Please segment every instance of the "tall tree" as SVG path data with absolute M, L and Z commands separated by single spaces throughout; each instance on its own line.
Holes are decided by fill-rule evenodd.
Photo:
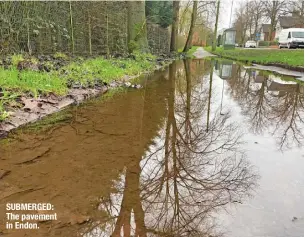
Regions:
M 171 36 L 170 51 L 172 52 L 176 52 L 177 50 L 177 44 L 178 30 L 179 18 L 179 14 L 180 2 L 178 1 L 174 1 L 173 4 L 173 14 L 172 29 Z
M 290 0 L 287 7 L 287 13 L 292 14 L 296 17 L 298 17 L 300 24 L 304 25 L 304 0 Z
M 212 51 L 215 51 L 216 49 L 216 44 L 217 34 L 217 30 L 218 24 L 219 14 L 220 0 L 217 0 L 216 11 L 216 18 L 214 30 L 213 42 Z
M 283 12 L 287 5 L 287 1 L 285 0 L 279 0 L 275 1 L 264 1 L 263 3 L 266 16 L 267 17 L 269 18 L 271 23 L 270 22 L 269 36 L 269 40 L 270 42 L 273 38 L 273 32 L 275 31 L 278 21 L 279 15 Z
M 252 18 L 254 25 L 254 35 L 255 37 L 258 32 L 259 34 L 259 25 L 262 19 L 263 15 L 263 5 L 262 1 L 258 0 L 254 0 L 250 2 L 251 6 L 251 11 L 253 16 Z
M 191 47 L 194 30 L 195 25 L 196 23 L 197 15 L 198 1 L 196 0 L 194 0 L 193 7 L 191 22 L 189 31 L 186 43 L 185 44 L 185 48 L 184 46 L 183 52 L 187 52 Z
M 173 16 L 172 18 L 173 10 L 173 2 L 171 1 L 146 1 L 145 4 L 146 15 L 146 19 L 150 22 L 158 24 L 163 27 L 165 28 L 172 24 Z
M 75 50 L 75 46 L 74 35 L 73 18 L 72 4 L 70 0 L 69 2 L 69 7 L 70 19 L 71 35 L 72 52 L 74 55 Z
M 138 50 L 142 52 L 147 52 L 149 51 L 147 38 L 147 27 L 145 15 L 145 1 L 141 0 L 142 1 L 129 1 L 127 2 L 128 14 L 128 46 L 129 52 L 133 52 L 134 50 Z

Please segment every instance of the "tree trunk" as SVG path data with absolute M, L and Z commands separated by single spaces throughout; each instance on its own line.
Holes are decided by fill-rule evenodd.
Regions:
M 185 46 L 183 50 L 183 52 L 186 52 L 191 48 L 192 44 L 193 33 L 196 22 L 197 15 L 197 11 L 198 1 L 196 0 L 194 0 L 193 6 L 193 10 L 192 15 L 190 27 L 187 39 Z
M 214 31 L 213 42 L 212 51 L 215 51 L 216 50 L 216 46 L 217 30 L 218 22 L 219 14 L 220 0 L 218 0 L 217 3 L 216 19 Z
M 27 47 L 29 55 L 33 54 L 32 53 L 31 45 L 30 34 L 30 22 L 28 21 L 30 21 L 29 17 L 30 19 L 29 13 L 30 9 L 30 5 L 28 4 L 26 4 L 27 10 L 27 22 L 26 27 L 27 25 Z
M 91 24 L 91 17 L 89 11 L 88 12 L 88 38 L 89 50 L 89 54 L 92 55 L 92 39 Z
M 141 0 L 142 1 L 129 1 L 127 2 L 128 12 L 128 46 L 129 52 L 133 52 L 134 50 L 138 50 L 141 52 L 149 52 L 147 37 L 147 28 L 145 14 L 145 1 Z
M 210 117 L 210 108 L 212 93 L 212 85 L 213 75 L 214 65 L 214 61 L 212 58 L 210 72 L 209 89 L 208 105 L 207 114 L 206 131 L 207 132 L 209 131 Z
M 173 18 L 172 29 L 171 36 L 170 51 L 172 52 L 176 52 L 177 50 L 177 42 L 178 32 L 179 14 L 179 1 L 173 1 Z
M 274 28 L 275 21 L 273 17 L 272 17 L 269 31 L 269 41 L 273 41 L 272 40 L 273 31 L 275 27 Z
M 74 34 L 73 23 L 73 16 L 72 9 L 72 5 L 71 1 L 69 1 L 70 19 L 71 35 L 72 50 L 72 54 L 74 54 L 75 50 Z

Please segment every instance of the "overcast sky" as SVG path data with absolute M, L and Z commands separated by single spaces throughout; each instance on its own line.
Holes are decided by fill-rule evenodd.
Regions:
M 232 13 L 231 26 L 229 25 L 230 21 L 231 8 L 232 4 L 232 0 L 224 0 L 220 1 L 220 17 L 218 27 L 220 29 L 224 28 L 228 28 L 232 26 L 234 19 L 234 14 L 235 10 L 239 4 L 242 0 L 234 0 L 233 3 Z

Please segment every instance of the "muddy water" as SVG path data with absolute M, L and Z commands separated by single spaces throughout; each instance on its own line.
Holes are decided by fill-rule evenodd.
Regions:
M 7 140 L 0 142 L 0 235 L 9 236 L 142 236 L 232 236 L 243 237 L 252 236 L 303 236 L 303 86 L 294 82 L 288 82 L 286 77 L 243 67 L 229 61 L 194 60 L 174 63 L 164 70 L 143 78 L 144 89 L 125 91 L 72 108 L 61 114 L 62 121 L 52 126 L 37 128 L 33 131 L 26 128 L 18 131 Z M 58 217 L 56 221 L 38 222 L 39 230 L 5 230 L 5 203 L 48 202 L 53 204 Z

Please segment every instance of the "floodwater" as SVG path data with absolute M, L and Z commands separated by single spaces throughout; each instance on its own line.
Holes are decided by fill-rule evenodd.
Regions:
M 60 121 L 51 126 L 39 126 L 21 129 L 0 144 L 0 236 L 60 236 L 64 237 L 83 236 L 87 237 L 132 236 L 169 236 L 204 237 L 208 236 L 247 237 L 303 237 L 303 185 L 303 84 L 287 81 L 286 77 L 243 67 L 231 61 L 203 60 L 177 61 L 164 70 L 142 78 L 144 88 L 139 90 L 133 89 L 110 94 L 71 108 L 47 119 Z M 45 202 L 54 204 L 54 210 L 40 213 L 57 213 L 57 220 L 38 222 L 39 230 L 6 230 L 5 203 L 38 203 Z

